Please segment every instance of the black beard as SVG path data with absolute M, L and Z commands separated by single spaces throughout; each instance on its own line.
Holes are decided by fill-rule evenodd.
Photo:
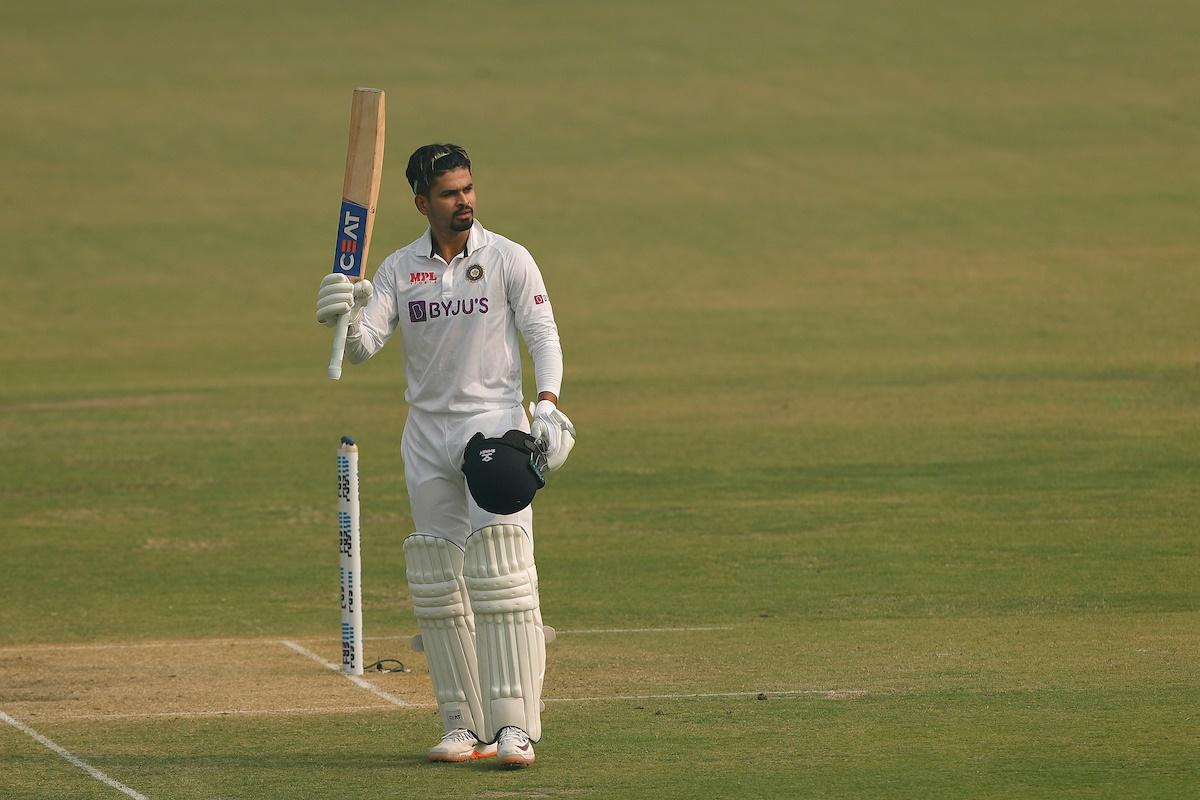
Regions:
M 467 231 L 471 229 L 473 225 L 473 214 L 468 220 L 459 222 L 456 218 L 451 220 L 451 229 L 457 232 Z

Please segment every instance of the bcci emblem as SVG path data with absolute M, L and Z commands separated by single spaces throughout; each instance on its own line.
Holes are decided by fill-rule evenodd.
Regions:
M 478 264 L 472 264 L 466 271 L 466 278 L 473 283 L 479 282 L 484 277 L 484 271 L 482 265 Z

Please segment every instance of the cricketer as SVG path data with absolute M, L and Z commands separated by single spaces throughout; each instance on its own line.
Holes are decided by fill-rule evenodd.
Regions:
M 415 531 L 404 540 L 407 580 L 445 734 L 429 752 L 430 761 L 459 762 L 495 757 L 502 766 L 521 767 L 534 762 L 533 744 L 541 739 L 541 695 L 545 669 L 545 643 L 534 558 L 532 505 L 507 515 L 486 511 L 473 498 L 463 475 L 464 449 L 475 433 L 497 438 L 514 429 L 532 434 L 541 450 L 541 464 L 547 471 L 561 467 L 575 443 L 573 424 L 557 407 L 563 374 L 562 350 L 549 296 L 537 264 L 525 247 L 486 229 L 475 219 L 476 197 L 469 154 L 456 144 L 431 144 L 417 148 L 408 161 L 406 175 L 416 209 L 428 220 L 428 228 L 416 241 L 386 257 L 371 280 L 354 283 L 336 272 L 323 279 L 317 297 L 317 320 L 329 326 L 349 313 L 345 355 L 356 365 L 378 353 L 398 329 L 402 335 L 408 414 L 400 446 Z M 533 360 L 537 399 L 530 422 L 523 407 L 520 333 Z

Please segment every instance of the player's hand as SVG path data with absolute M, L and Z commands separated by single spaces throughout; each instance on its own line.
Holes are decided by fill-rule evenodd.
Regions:
M 566 460 L 575 444 L 576 432 L 573 424 L 565 414 L 558 410 L 556 404 L 548 400 L 542 400 L 530 405 L 531 421 L 531 435 L 541 443 L 546 455 L 546 471 L 558 470 Z
M 366 306 L 373 293 L 373 287 L 369 280 L 364 279 L 357 282 L 351 282 L 346 276 L 336 273 L 331 273 L 322 280 L 318 291 L 316 309 L 316 318 L 319 323 L 331 327 L 335 325 L 339 317 L 354 310 L 361 313 L 361 309 Z

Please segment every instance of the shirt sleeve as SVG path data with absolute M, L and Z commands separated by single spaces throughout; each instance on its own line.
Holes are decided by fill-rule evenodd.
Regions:
M 506 287 L 508 302 L 519 330 L 533 360 L 537 392 L 552 392 L 556 397 L 560 395 L 563 372 L 563 358 L 559 336 L 550 301 L 541 273 L 531 254 L 523 247 L 518 246 L 506 272 Z
M 398 322 L 396 312 L 395 273 L 390 256 L 376 271 L 373 294 L 357 323 L 352 323 L 347 334 L 345 353 L 352 363 L 362 363 L 379 351 L 395 332 Z

